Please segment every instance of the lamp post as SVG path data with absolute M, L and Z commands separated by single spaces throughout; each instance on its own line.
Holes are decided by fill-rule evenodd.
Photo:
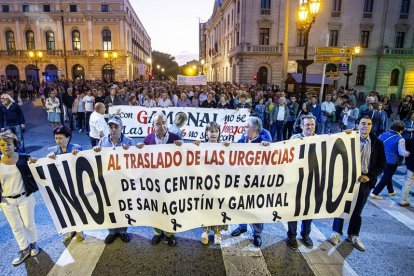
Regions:
M 358 46 L 354 47 L 353 52 L 351 55 L 351 62 L 347 67 L 347 72 L 343 74 L 346 76 L 346 82 L 345 89 L 348 90 L 349 88 L 349 77 L 353 75 L 354 74 L 350 72 L 353 57 L 359 54 L 360 52 L 360 48 L 361 47 Z
M 38 61 L 40 61 L 41 60 L 43 56 L 43 52 L 41 51 L 29 51 L 28 54 L 29 58 L 33 61 L 35 62 L 36 79 L 34 83 L 34 88 L 37 94 L 37 88 L 38 87 L 37 83 L 40 83 L 40 78 L 39 74 Z
M 117 59 L 118 55 L 119 54 L 115 51 L 105 51 L 103 55 L 105 59 L 109 61 L 110 67 L 110 80 L 111 82 L 114 81 L 114 70 L 112 65 L 112 61 L 115 61 Z
M 149 69 L 148 72 L 148 81 L 150 82 L 152 75 L 152 62 L 151 58 L 148 58 L 147 61 Z
M 308 52 L 308 46 L 309 34 L 313 24 L 315 23 L 316 16 L 318 15 L 320 6 L 321 4 L 321 0 L 299 0 L 299 5 L 298 16 L 300 24 L 304 34 L 304 60 L 297 60 L 297 62 L 302 68 L 302 79 L 299 91 L 299 98 L 303 100 L 306 98 L 306 81 L 307 67 L 313 63 L 313 60 L 307 60 Z
M 159 64 L 156 66 L 157 70 L 157 79 L 160 80 L 160 73 L 159 73 L 161 66 Z
M 204 75 L 204 69 L 203 71 L 204 67 L 205 61 L 204 59 L 201 59 L 200 63 L 201 67 L 201 75 Z
M 164 73 L 165 69 L 163 68 L 161 68 L 162 76 L 162 80 L 164 80 Z

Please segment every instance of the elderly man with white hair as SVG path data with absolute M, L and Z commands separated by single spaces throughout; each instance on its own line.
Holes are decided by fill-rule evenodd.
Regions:
M 12 131 L 17 137 L 19 141 L 18 150 L 20 152 L 24 152 L 24 147 L 23 132 L 25 128 L 25 118 L 21 108 L 13 99 L 9 94 L 4 93 L 0 97 L 1 101 L 0 110 L 0 127 L 2 132 L 8 129 Z

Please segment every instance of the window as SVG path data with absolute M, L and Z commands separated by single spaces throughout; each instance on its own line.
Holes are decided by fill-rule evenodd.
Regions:
M 395 48 L 403 48 L 404 46 L 404 44 L 405 32 L 397 32 L 396 39 L 396 44 Z
M 47 31 L 46 34 L 46 46 L 48 51 L 52 51 L 55 50 L 55 41 L 54 32 L 52 31 Z
M 332 9 L 331 16 L 334 17 L 340 17 L 341 9 L 341 2 L 343 1 L 339 0 L 332 0 Z
M 70 12 L 77 12 L 77 5 L 70 5 Z
M 329 46 L 338 46 L 338 30 L 330 30 L 329 42 Z
M 259 43 L 259 45 L 269 45 L 269 28 L 260 28 Z
M 297 46 L 300 47 L 304 47 L 305 45 L 305 30 L 303 29 L 298 29 L 297 32 Z
M 363 17 L 366 18 L 372 18 L 373 5 L 373 1 L 375 0 L 365 0 L 364 4 Z
M 364 85 L 365 75 L 366 66 L 364 65 L 358 65 L 357 72 L 356 81 L 356 85 Z
M 43 5 L 43 11 L 46 12 L 50 12 L 50 5 Z
M 103 46 L 103 50 L 112 50 L 111 39 L 111 31 L 107 29 L 105 29 L 102 33 Z
M 408 17 L 410 2 L 410 0 L 402 0 L 401 2 L 400 15 L 400 19 L 407 19 Z
M 25 34 L 26 36 L 26 42 L 27 50 L 34 50 L 35 48 L 35 42 L 34 35 L 33 31 L 29 30 L 28 31 L 27 30 Z
M 271 0 L 261 0 L 261 9 L 260 14 L 263 15 L 270 15 L 271 7 Z
M 240 41 L 239 40 L 239 31 L 237 31 L 236 36 L 236 45 L 238 46 Z
M 241 13 L 240 12 L 240 0 L 237 2 L 237 14 Z
M 13 31 L 9 31 L 11 30 L 8 31 L 7 30 L 5 34 L 6 38 L 6 42 L 7 50 L 10 51 L 16 50 L 15 45 L 15 39 Z
M 109 8 L 107 4 L 102 4 L 101 7 L 101 11 L 104 12 L 109 12 Z
M 24 12 L 29 12 L 30 10 L 29 5 L 25 4 L 27 5 L 23 5 L 23 9 L 22 7 L 23 11 Z
M 369 38 L 370 32 L 368 31 L 361 31 L 361 47 L 366 48 L 368 48 L 369 42 Z
M 391 73 L 390 82 L 390 86 L 398 86 L 399 74 L 399 70 L 397 69 L 393 69 Z
M 9 5 L 2 5 L 2 11 L 5 12 L 9 12 Z
M 72 30 L 72 47 L 73 51 L 77 51 L 81 50 L 80 33 L 78 30 L 74 30 L 73 32 Z

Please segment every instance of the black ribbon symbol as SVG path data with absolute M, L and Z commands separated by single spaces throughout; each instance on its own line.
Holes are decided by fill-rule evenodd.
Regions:
M 279 215 L 278 217 L 278 212 L 277 211 L 273 211 L 273 219 L 274 223 L 278 218 L 280 221 L 281 217 Z
M 222 222 L 225 223 L 226 223 L 227 220 L 231 221 L 231 218 L 226 215 L 226 212 L 222 212 L 221 214 L 223 217 Z
M 131 218 L 132 217 L 128 214 L 125 214 L 125 216 L 128 220 L 128 224 L 131 225 L 132 225 L 132 221 L 134 223 L 137 221 L 135 219 Z
M 177 223 L 176 220 L 177 219 L 171 219 L 171 223 L 173 224 L 173 230 L 176 231 L 177 227 L 180 228 L 182 227 L 182 225 Z

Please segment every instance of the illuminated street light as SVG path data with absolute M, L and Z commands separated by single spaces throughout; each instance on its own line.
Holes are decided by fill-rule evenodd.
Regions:
M 43 57 L 43 52 L 41 51 L 29 51 L 28 54 L 29 58 L 33 61 L 35 62 L 36 80 L 34 83 L 34 88 L 37 94 L 37 88 L 38 87 L 37 83 L 40 83 L 40 78 L 39 74 L 38 61 L 40 61 Z
M 349 77 L 353 75 L 353 74 L 354 73 L 350 72 L 352 64 L 352 61 L 354 57 L 360 53 L 360 46 L 355 46 L 351 55 L 350 56 L 351 62 L 347 67 L 347 72 L 343 74 L 346 76 L 346 82 L 345 89 L 348 90 L 349 88 Z
M 112 64 L 112 62 L 116 60 L 118 57 L 118 53 L 114 51 L 106 51 L 103 53 L 103 57 L 107 60 L 109 61 L 110 67 L 110 80 L 111 82 L 114 81 L 114 70 Z
M 203 59 L 202 58 L 200 62 L 201 66 L 201 75 L 204 75 L 204 69 L 203 71 L 204 68 L 205 60 Z

